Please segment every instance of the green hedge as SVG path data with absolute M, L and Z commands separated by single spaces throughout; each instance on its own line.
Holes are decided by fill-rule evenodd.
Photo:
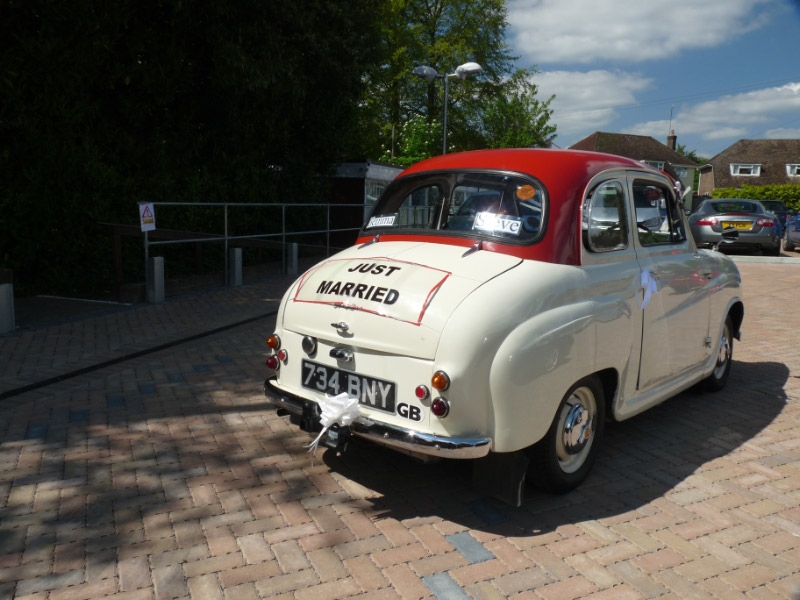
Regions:
M 737 188 L 718 188 L 713 191 L 712 197 L 717 198 L 746 198 L 758 200 L 775 200 L 782 201 L 789 209 L 800 210 L 800 184 L 760 185 L 745 184 Z

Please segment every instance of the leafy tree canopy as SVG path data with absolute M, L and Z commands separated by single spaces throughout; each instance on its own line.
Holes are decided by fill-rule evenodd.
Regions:
M 514 70 L 515 57 L 511 55 L 505 40 L 507 10 L 504 0 L 389 0 L 383 38 L 384 54 L 389 59 L 368 74 L 369 99 L 365 104 L 370 109 L 362 114 L 367 123 L 365 129 L 380 134 L 374 138 L 378 145 L 367 149 L 368 154 L 389 156 L 395 161 L 409 159 L 402 153 L 404 124 L 422 115 L 431 126 L 443 118 L 444 87 L 442 78 L 465 62 L 478 62 L 483 68 L 482 74 L 462 79 L 450 78 L 448 85 L 448 151 L 473 149 L 482 147 L 545 146 L 554 137 L 555 127 L 550 122 L 549 100 L 542 102 L 536 99 L 537 87 L 531 82 L 534 70 Z M 412 75 L 413 68 L 424 65 L 433 68 L 441 76 L 433 82 Z M 440 153 L 441 144 L 431 147 L 431 154 Z

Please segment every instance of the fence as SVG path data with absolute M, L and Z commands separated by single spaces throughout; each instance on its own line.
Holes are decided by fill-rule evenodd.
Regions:
M 198 266 L 203 262 L 201 246 L 212 244 L 222 246 L 222 255 L 217 267 L 223 274 L 223 280 L 228 286 L 242 285 L 242 249 L 270 250 L 272 258 L 279 252 L 280 273 L 296 273 L 298 266 L 298 249 L 301 245 L 318 259 L 319 255 L 330 256 L 333 251 L 352 244 L 370 206 L 360 203 L 264 203 L 154 202 L 157 230 L 142 233 L 136 226 L 101 223 L 114 234 L 115 283 L 118 297 L 125 278 L 123 273 L 122 236 L 143 237 L 145 284 L 146 298 L 151 302 L 164 301 L 165 258 L 153 255 L 160 249 L 170 246 L 195 245 L 195 261 Z M 221 225 L 221 231 L 214 233 L 191 231 L 184 229 L 158 227 L 159 222 L 166 221 L 172 225 L 185 222 L 178 213 L 190 208 L 218 212 L 218 216 L 206 215 L 206 220 Z M 173 213 L 169 219 L 162 218 L 167 210 Z

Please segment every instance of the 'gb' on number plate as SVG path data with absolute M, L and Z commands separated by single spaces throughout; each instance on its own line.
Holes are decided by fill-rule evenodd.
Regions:
M 331 396 L 337 396 L 343 392 L 348 394 L 348 396 L 358 398 L 359 403 L 368 407 L 392 413 L 395 413 L 395 383 L 370 377 L 305 360 L 302 360 L 302 386 L 309 389 L 325 393 Z

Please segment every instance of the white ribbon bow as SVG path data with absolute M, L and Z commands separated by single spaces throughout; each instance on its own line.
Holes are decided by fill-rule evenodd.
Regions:
M 649 270 L 646 269 L 641 272 L 641 279 L 640 281 L 641 289 L 644 290 L 644 295 L 640 305 L 642 309 L 646 308 L 650 300 L 652 295 L 658 292 L 658 286 L 657 281 L 653 276 Z
M 320 403 L 322 408 L 320 421 L 323 426 L 323 428 L 317 437 L 307 446 L 310 453 L 315 454 L 322 437 L 333 424 L 338 424 L 341 426 L 349 426 L 360 414 L 359 407 L 357 398 L 348 396 L 344 391 L 336 396 L 330 396 L 326 394 L 325 401 Z

